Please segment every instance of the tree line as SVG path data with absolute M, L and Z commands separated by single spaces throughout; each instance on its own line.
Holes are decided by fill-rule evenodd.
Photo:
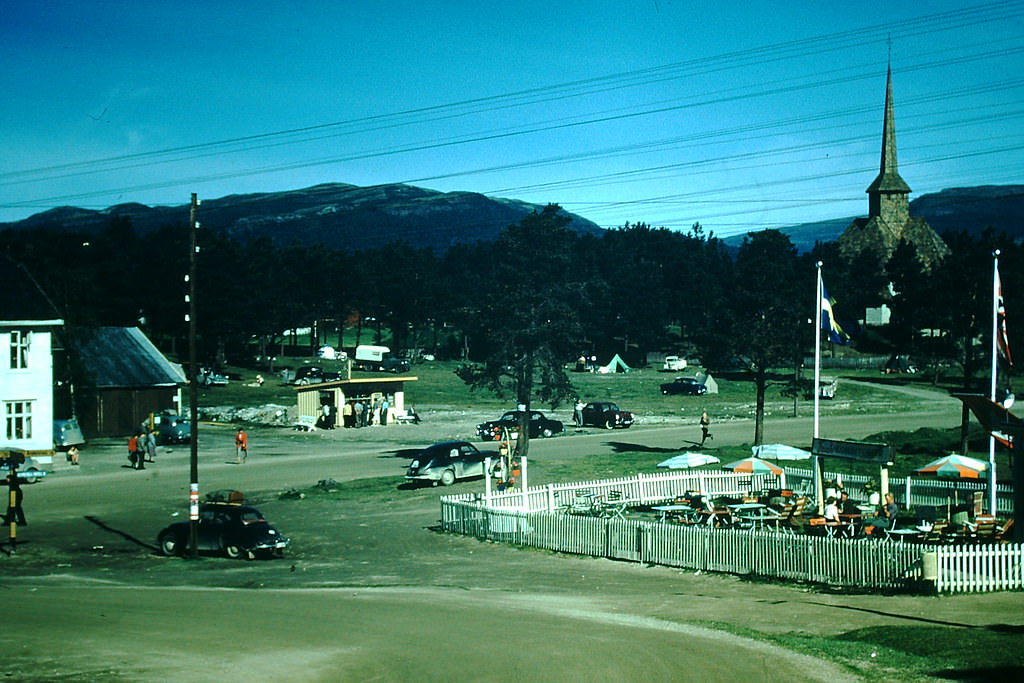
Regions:
M 630 364 L 642 363 L 650 350 L 699 357 L 710 368 L 724 368 L 740 359 L 758 388 L 759 403 L 774 371 L 792 372 L 812 350 L 816 261 L 820 262 L 838 317 L 853 337 L 853 348 L 866 353 L 905 353 L 938 379 L 941 370 L 953 367 L 967 390 L 986 387 L 988 336 L 991 324 L 992 250 L 1001 249 L 1002 281 L 1011 338 L 1024 327 L 1024 284 L 1020 273 L 1021 245 L 994 232 L 944 234 L 952 253 L 937 269 L 923 269 L 911 244 L 901 243 L 887 264 L 867 254 L 844 260 L 834 242 L 820 244 L 800 255 L 786 235 L 773 229 L 749 234 L 736 249 L 696 225 L 684 233 L 632 223 L 596 236 L 571 232 L 565 214 L 553 204 L 505 230 L 495 242 L 455 245 L 443 254 L 395 242 L 376 249 L 350 252 L 306 244 L 275 245 L 268 239 L 245 240 L 204 227 L 200 232 L 196 283 L 200 357 L 208 364 L 226 361 L 244 366 L 255 354 L 266 355 L 288 340 L 287 330 L 313 328 L 312 344 L 340 344 L 342 330 L 355 328 L 366 344 L 381 338 L 396 349 L 421 348 L 443 358 L 464 361 L 459 373 L 467 382 L 511 395 L 528 405 L 533 400 L 554 404 L 569 397 L 570 385 L 561 368 L 582 354 L 606 360 L 617 352 Z M 162 350 L 172 355 L 187 348 L 186 300 L 189 247 L 188 227 L 177 224 L 140 235 L 126 218 L 116 218 L 101 232 L 7 230 L 0 234 L 0 247 L 27 267 L 64 314 L 70 333 L 78 326 L 141 326 Z M 875 329 L 861 326 L 865 308 L 885 303 L 892 309 L 890 324 Z

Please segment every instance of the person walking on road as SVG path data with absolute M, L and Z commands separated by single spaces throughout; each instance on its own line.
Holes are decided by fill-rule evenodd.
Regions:
M 243 464 L 246 462 L 248 441 L 247 435 L 243 428 L 239 427 L 237 430 L 235 437 L 236 457 L 237 464 Z
M 704 410 L 700 419 L 700 423 L 702 434 L 700 445 L 702 448 L 706 441 L 714 438 L 710 431 L 710 420 L 707 412 Z

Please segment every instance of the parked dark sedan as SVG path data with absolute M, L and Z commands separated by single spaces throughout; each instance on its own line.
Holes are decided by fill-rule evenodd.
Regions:
M 664 383 L 660 385 L 662 395 L 703 395 L 707 391 L 706 386 L 694 378 L 686 377 L 677 377 L 672 383 Z
M 607 429 L 622 428 L 629 428 L 634 422 L 634 417 L 631 412 L 619 409 L 616 403 L 608 402 L 591 402 L 586 404 L 582 410 L 582 420 L 583 426 L 590 426 L 603 427 Z
M 492 451 L 480 451 L 472 444 L 462 441 L 436 443 L 424 449 L 417 454 L 408 467 L 405 479 L 412 481 L 427 481 L 435 485 L 439 484 L 449 486 L 459 479 L 485 476 L 484 461 L 489 457 L 496 462 L 499 453 Z
M 290 543 L 289 539 L 267 522 L 260 511 L 250 506 L 228 503 L 207 503 L 200 506 L 198 525 L 198 549 L 202 552 L 222 553 L 230 558 L 246 557 L 251 559 L 257 555 L 281 556 Z M 187 551 L 190 537 L 190 522 L 184 521 L 169 525 L 158 534 L 157 541 L 160 551 L 167 556 L 181 555 Z
M 191 439 L 191 421 L 184 417 L 172 414 L 159 414 L 154 416 L 153 423 L 157 444 L 162 445 L 190 443 Z M 141 431 L 144 433 L 148 424 L 148 420 L 141 425 Z
M 482 423 L 477 426 L 477 434 L 484 441 L 497 441 L 503 439 L 503 433 L 507 430 L 511 438 L 517 438 L 519 429 L 519 418 L 523 411 L 508 411 L 497 420 Z M 549 437 L 564 431 L 564 426 L 562 422 L 547 417 L 539 411 L 531 411 L 529 417 L 529 432 L 530 438 Z

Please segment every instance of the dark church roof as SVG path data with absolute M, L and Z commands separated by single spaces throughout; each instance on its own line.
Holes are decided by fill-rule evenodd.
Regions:
M 180 366 L 172 363 L 162 354 L 138 328 L 114 327 L 102 327 L 76 330 L 72 338 L 68 340 L 68 346 L 72 348 L 90 376 L 91 383 L 97 388 L 139 388 L 159 386 L 174 386 L 186 383 L 186 377 Z
M 0 322 L 5 324 L 40 325 L 64 325 L 60 313 L 39 285 L 23 266 L 5 255 L 0 255 Z

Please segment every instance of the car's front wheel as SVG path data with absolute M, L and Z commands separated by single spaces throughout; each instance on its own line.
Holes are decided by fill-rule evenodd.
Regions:
M 554 433 L 552 429 L 550 428 L 544 428 L 542 431 L 542 435 L 544 438 L 548 438 L 552 437 Z
M 446 486 L 453 485 L 456 479 L 454 471 L 447 469 L 442 472 L 440 480 L 441 485 Z
M 615 423 L 613 419 L 612 418 L 608 418 L 605 422 L 604 427 L 609 430 L 614 429 L 615 425 Z
M 180 546 L 176 534 L 171 532 L 167 532 L 162 534 L 158 540 L 158 545 L 161 553 L 166 556 L 174 556 L 180 554 Z
M 224 545 L 224 549 L 225 553 L 228 557 L 232 559 L 236 559 L 240 558 L 243 554 L 242 549 L 237 545 L 228 543 Z

